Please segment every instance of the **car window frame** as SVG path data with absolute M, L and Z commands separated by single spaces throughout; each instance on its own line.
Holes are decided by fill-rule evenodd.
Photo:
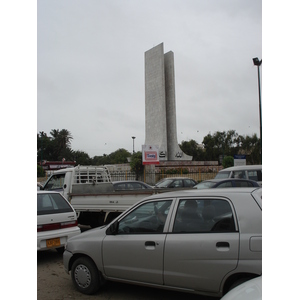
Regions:
M 231 231 L 234 232 L 239 232 L 239 227 L 235 208 L 232 202 L 229 198 L 225 197 L 219 197 L 221 196 L 213 197 L 202 196 L 198 197 L 181 197 L 176 199 L 172 212 L 171 220 L 170 220 L 168 229 L 168 233 L 173 234 L 210 234 L 208 233 L 215 234 L 222 234 L 222 233 L 226 234 L 230 233 L 229 231 L 219 232 L 220 231 L 192 232 L 188 232 L 182 233 L 173 231 L 175 223 L 176 215 L 177 215 L 178 207 L 180 206 L 181 200 L 189 199 L 192 200 L 211 200 L 209 201 L 218 200 L 224 200 L 228 202 L 230 206 L 232 213 L 233 222 L 234 222 L 235 231 Z
M 110 226 L 113 228 L 108 228 L 107 233 L 107 234 L 122 235 L 144 235 L 146 236 L 152 234 L 166 234 L 167 229 L 169 225 L 173 210 L 174 204 L 174 199 L 172 198 L 163 198 L 159 199 L 151 200 L 144 202 L 143 202 L 138 205 L 133 207 L 128 213 L 124 215 Z M 161 232 L 136 232 L 120 233 L 119 230 L 120 223 L 131 214 L 142 206 L 144 205 L 148 205 L 149 203 L 153 203 L 162 202 L 162 201 L 166 202 L 170 201 L 170 204 L 166 218 Z

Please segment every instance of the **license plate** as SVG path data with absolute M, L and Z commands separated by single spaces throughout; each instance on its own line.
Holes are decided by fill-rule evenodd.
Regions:
M 46 244 L 48 248 L 59 246 L 60 246 L 60 238 L 56 238 L 52 239 L 46 240 Z

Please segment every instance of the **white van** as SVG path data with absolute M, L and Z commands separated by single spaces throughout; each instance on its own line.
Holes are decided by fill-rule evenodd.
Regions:
M 258 182 L 258 184 L 262 186 L 262 165 L 247 165 L 243 166 L 238 166 L 226 168 L 218 172 L 218 173 L 215 177 L 216 179 L 237 178 L 241 178 L 254 180 Z

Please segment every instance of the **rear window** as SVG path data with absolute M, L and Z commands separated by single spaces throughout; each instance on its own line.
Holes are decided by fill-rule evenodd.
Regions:
M 214 177 L 217 179 L 224 179 L 229 178 L 230 174 L 230 171 L 224 171 L 217 173 L 218 174 Z
M 72 208 L 66 200 L 58 193 L 57 194 L 53 193 L 45 193 L 41 194 L 37 194 L 37 215 L 53 214 L 69 212 L 73 212 Z
M 250 170 L 252 171 L 248 171 L 248 178 L 252 180 L 258 181 L 262 181 L 262 171 L 260 170 Z

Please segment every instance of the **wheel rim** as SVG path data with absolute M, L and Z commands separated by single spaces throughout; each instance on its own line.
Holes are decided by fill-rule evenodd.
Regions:
M 82 288 L 88 288 L 91 282 L 91 274 L 89 270 L 85 265 L 81 264 L 79 264 L 75 269 L 74 273 L 74 277 L 76 282 L 78 286 Z

